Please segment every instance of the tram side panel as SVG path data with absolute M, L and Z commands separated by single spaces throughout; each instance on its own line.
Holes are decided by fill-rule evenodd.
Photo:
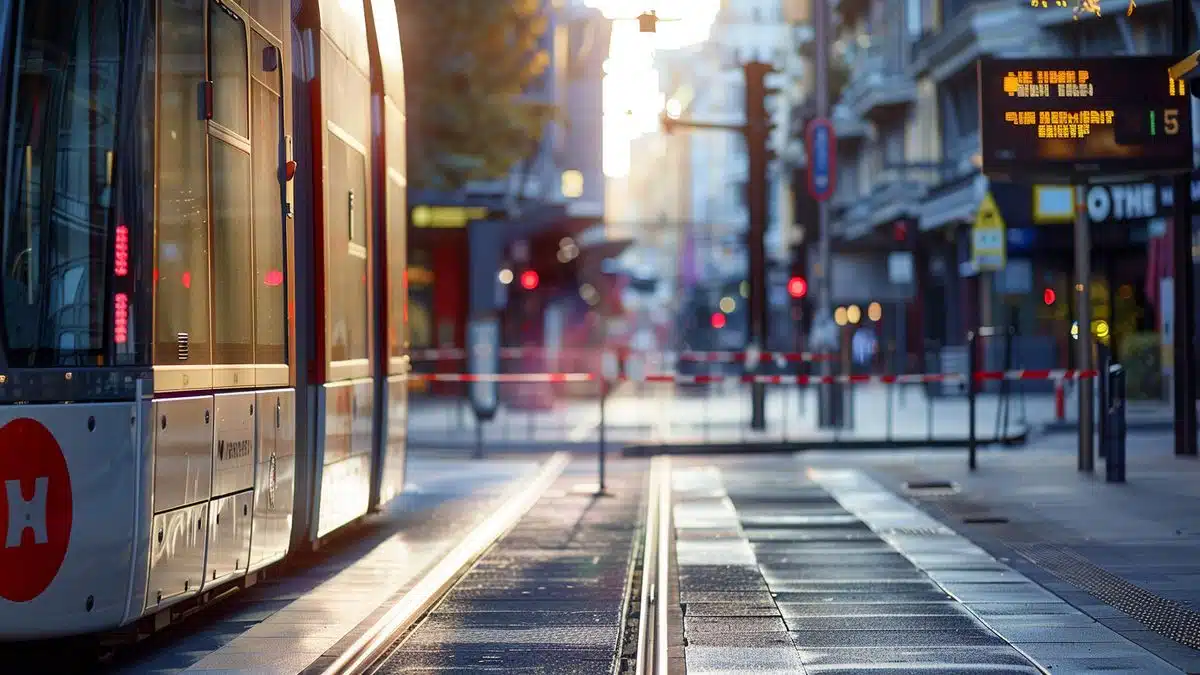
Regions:
M 378 267 L 374 288 L 378 296 L 375 306 L 379 312 L 376 330 L 380 360 L 378 388 L 377 417 L 381 426 L 375 480 L 377 506 L 385 504 L 402 491 L 404 483 L 407 419 L 407 383 L 408 357 L 404 354 L 407 343 L 406 234 L 406 174 L 403 64 L 396 3 L 391 0 L 368 0 L 366 4 L 370 18 L 372 68 L 380 71 L 372 77 L 373 91 L 372 122 L 375 133 L 373 148 L 378 154 L 373 165 L 373 183 L 378 194 L 375 202 L 380 208 L 376 223 L 376 263 Z
M 294 389 L 258 392 L 258 450 L 255 483 L 249 571 L 254 571 L 283 558 L 288 551 L 290 534 L 293 523 L 293 492 L 295 484 L 295 438 L 296 426 Z
M 318 539 L 367 513 L 371 478 L 374 390 L 371 378 L 371 251 L 370 130 L 370 86 L 364 15 L 346 12 L 339 3 L 321 0 L 319 76 L 314 83 L 319 89 L 321 115 L 315 118 L 313 141 L 323 144 L 319 186 L 323 197 L 322 241 L 325 248 L 325 287 L 316 290 L 325 298 L 325 341 L 326 379 L 316 397 L 318 420 L 323 422 L 323 432 L 317 435 L 320 478 L 314 537 Z
M 212 494 L 212 465 L 214 440 L 213 395 L 157 400 L 154 405 L 154 450 L 153 517 L 150 535 L 150 558 L 145 599 L 147 612 L 155 611 L 197 594 L 203 584 L 209 525 L 209 500 Z
M 148 511 L 145 486 L 138 485 L 149 457 L 133 402 L 96 404 L 0 406 L 0 450 L 10 468 L 1 487 L 8 515 L 0 524 L 0 636 L 6 639 L 25 639 L 85 633 L 115 627 L 125 619 L 131 583 L 131 565 L 142 556 L 139 519 Z

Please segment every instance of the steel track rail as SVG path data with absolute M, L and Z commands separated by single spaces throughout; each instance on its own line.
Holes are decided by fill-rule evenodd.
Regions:
M 371 672 L 382 658 L 390 652 L 395 642 L 409 632 L 444 596 L 487 550 L 524 516 L 563 472 L 570 461 L 568 452 L 557 452 L 549 458 L 529 484 L 514 495 L 476 527 L 423 577 L 389 610 L 327 668 L 323 671 L 324 675 L 358 675 Z
M 642 572 L 636 667 L 635 675 L 665 675 L 668 671 L 667 647 L 668 643 L 668 619 L 669 559 L 671 528 L 671 500 L 670 457 L 660 456 L 651 460 L 647 515 L 642 561 Z

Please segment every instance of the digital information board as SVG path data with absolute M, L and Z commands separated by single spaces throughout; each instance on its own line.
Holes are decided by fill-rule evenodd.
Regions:
M 1024 59 L 980 59 L 978 67 L 982 169 L 986 175 L 1016 181 L 1134 175 L 1188 172 L 1193 169 L 1191 100 L 1184 81 L 1170 79 L 1167 69 L 1176 61 L 1172 57 L 1121 56 L 1092 58 Z

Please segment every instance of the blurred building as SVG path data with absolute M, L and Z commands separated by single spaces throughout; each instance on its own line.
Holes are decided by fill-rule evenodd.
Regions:
M 1016 360 L 1026 368 L 1060 367 L 1070 362 L 1073 272 L 1070 193 L 1068 186 L 1015 184 L 990 181 L 978 172 L 979 118 L 975 62 L 981 56 L 1115 55 L 1170 52 L 1170 4 L 1161 0 L 1140 2 L 1128 17 L 1124 0 L 1100 2 L 1102 14 L 1073 20 L 1071 9 L 982 0 L 853 0 L 836 3 L 837 41 L 833 47 L 851 64 L 851 76 L 837 106 L 839 141 L 839 184 L 832 206 L 840 268 L 854 272 L 835 276 L 835 304 L 882 302 L 885 308 L 880 332 L 914 363 L 963 343 L 968 326 L 1017 324 Z M 1154 204 L 1135 213 L 1090 208 L 1093 248 L 1092 306 L 1104 340 L 1116 345 L 1136 333 L 1157 330 L 1155 296 L 1163 271 L 1150 260 L 1171 215 L 1169 200 L 1156 199 Z M 1007 269 L 980 276 L 971 264 L 969 236 L 981 202 L 991 194 L 1007 227 Z M 1095 186 L 1097 204 L 1106 203 L 1104 197 L 1129 186 Z M 999 359 L 1000 345 L 995 345 L 986 358 Z
M 605 182 L 602 170 L 602 65 L 608 53 L 610 22 L 579 0 L 543 0 L 548 26 L 540 45 L 551 57 L 545 75 L 525 94 L 528 99 L 554 104 L 559 111 L 529 155 L 502 180 L 473 183 L 457 194 L 410 191 L 409 270 L 414 348 L 464 345 L 467 321 L 473 316 L 499 316 L 502 321 L 503 342 L 514 345 L 557 344 L 574 339 L 563 334 L 575 316 L 592 309 L 606 309 L 595 299 L 612 296 L 604 286 L 617 283 L 599 270 L 601 261 L 614 255 L 622 246 L 608 241 L 604 226 Z M 521 284 L 536 277 L 537 284 Z
M 677 331 L 672 341 L 693 348 L 735 349 L 744 345 L 747 338 L 748 254 L 746 239 L 749 224 L 746 197 L 748 159 L 743 135 L 731 131 L 682 129 L 674 133 L 648 134 L 634 143 L 630 177 L 614 182 L 622 187 L 623 207 L 619 221 L 637 222 L 638 249 L 625 258 L 635 265 L 653 268 L 660 282 L 655 293 Z M 706 42 L 682 49 L 657 52 L 655 60 L 668 114 L 689 121 L 735 125 L 745 122 L 745 86 L 742 65 L 753 60 L 771 63 L 778 72 L 768 78 L 768 85 L 782 91 L 767 102 L 776 127 L 771 146 L 778 156 L 769 173 L 769 220 L 766 224 L 772 343 L 790 344 L 791 324 L 785 292 L 792 224 L 790 165 L 798 149 L 789 139 L 791 101 L 804 78 L 798 45 L 809 29 L 799 24 L 803 8 L 780 0 L 740 0 L 723 2 Z M 718 330 L 710 325 L 711 316 L 718 312 L 728 315 Z

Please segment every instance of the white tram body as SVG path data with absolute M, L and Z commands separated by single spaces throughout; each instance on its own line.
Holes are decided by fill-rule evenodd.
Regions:
M 0 190 L 0 293 L 0 639 L 14 640 L 99 632 L 141 622 L 158 625 L 233 586 L 253 583 L 262 569 L 307 548 L 392 499 L 403 488 L 408 371 L 405 260 L 405 138 L 403 74 L 395 0 L 232 0 L 0 0 Z

